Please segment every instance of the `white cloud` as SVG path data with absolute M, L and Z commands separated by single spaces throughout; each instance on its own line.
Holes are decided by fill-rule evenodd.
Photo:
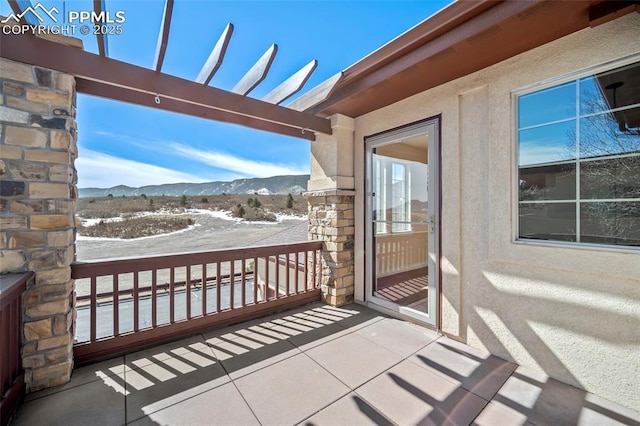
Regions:
M 81 149 L 79 158 L 74 162 L 78 172 L 78 187 L 84 188 L 89 187 L 97 187 L 106 188 L 118 185 L 125 185 L 135 187 L 168 183 L 193 182 L 204 182 L 209 180 L 198 176 L 162 167 L 117 157 L 86 149 Z
M 310 171 L 297 165 L 263 162 L 251 160 L 227 154 L 214 151 L 207 151 L 194 148 L 183 144 L 174 143 L 170 145 L 171 150 L 176 154 L 193 161 L 197 161 L 210 166 L 231 171 L 253 177 L 267 177 L 281 175 L 289 175 L 306 174 Z

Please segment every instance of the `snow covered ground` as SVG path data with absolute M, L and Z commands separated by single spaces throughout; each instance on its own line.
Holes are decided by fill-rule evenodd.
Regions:
M 307 216 L 298 216 L 282 214 L 276 214 L 277 222 L 249 222 L 233 217 L 229 211 L 198 209 L 189 209 L 181 212 L 160 211 L 152 212 L 141 212 L 135 216 L 148 216 L 174 214 L 189 214 L 196 223 L 185 229 L 165 234 L 133 239 L 102 238 L 78 236 L 76 245 L 78 261 L 112 258 L 205 251 L 226 248 L 244 247 L 306 220 Z M 88 227 L 102 221 L 115 221 L 124 220 L 120 217 L 104 219 L 84 219 L 83 224 Z

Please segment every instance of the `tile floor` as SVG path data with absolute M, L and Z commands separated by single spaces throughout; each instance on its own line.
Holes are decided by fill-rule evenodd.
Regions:
M 315 304 L 280 314 L 195 336 L 75 370 L 71 383 L 29 395 L 14 418 L 12 425 L 211 425 L 333 425 L 398 424 L 469 425 L 582 424 L 587 425 L 640 424 L 639 414 L 598 397 L 548 378 L 543 375 L 441 336 L 425 328 L 388 317 L 358 305 L 338 308 Z

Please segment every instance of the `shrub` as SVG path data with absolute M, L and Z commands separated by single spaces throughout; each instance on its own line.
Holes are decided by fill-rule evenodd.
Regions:
M 291 193 L 289 193 L 287 197 L 286 206 L 287 209 L 292 209 L 293 207 L 293 197 Z
M 208 198 L 204 197 L 201 199 L 201 203 L 209 203 L 209 202 Z
M 246 221 L 262 221 L 275 222 L 277 219 L 274 213 L 268 212 L 263 209 L 254 207 L 247 210 L 242 218 Z
M 237 204 L 235 208 L 232 210 L 232 214 L 234 217 L 243 218 L 245 215 L 245 210 L 241 204 Z
M 250 197 L 251 198 L 248 198 L 247 202 L 248 206 L 254 206 L 254 199 Z
M 187 204 L 187 197 L 186 195 L 182 195 L 180 202 L 181 207 L 182 206 L 186 206 Z

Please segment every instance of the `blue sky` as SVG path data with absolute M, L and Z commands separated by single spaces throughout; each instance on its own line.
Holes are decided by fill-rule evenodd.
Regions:
M 253 1 L 186 1 L 176 0 L 163 72 L 191 80 L 195 79 L 227 23 L 234 23 L 234 31 L 223 63 L 209 85 L 230 90 L 272 43 L 278 44 L 278 52 L 267 78 L 249 96 L 260 98 L 314 58 L 319 61 L 318 67 L 303 89 L 301 94 L 352 64 L 447 5 L 448 1 Z M 262 177 L 280 174 L 300 174 L 309 172 L 309 141 L 277 135 L 234 125 L 205 120 L 83 95 L 79 95 L 77 109 L 79 157 L 76 163 L 80 187 L 108 187 L 120 184 L 135 186 L 175 182 L 229 180 L 244 177 Z M 161 0 L 116 1 L 106 0 L 106 9 L 113 13 L 121 9 L 126 15 L 122 35 L 109 36 L 109 57 L 145 67 L 152 67 L 164 4 Z M 90 10 L 92 2 L 65 1 L 65 10 Z M 97 53 L 96 37 L 84 36 L 85 50 Z M 63 8 L 62 1 L 44 1 L 43 6 Z M 9 12 L 6 2 L 1 2 L 0 13 L 6 16 Z

